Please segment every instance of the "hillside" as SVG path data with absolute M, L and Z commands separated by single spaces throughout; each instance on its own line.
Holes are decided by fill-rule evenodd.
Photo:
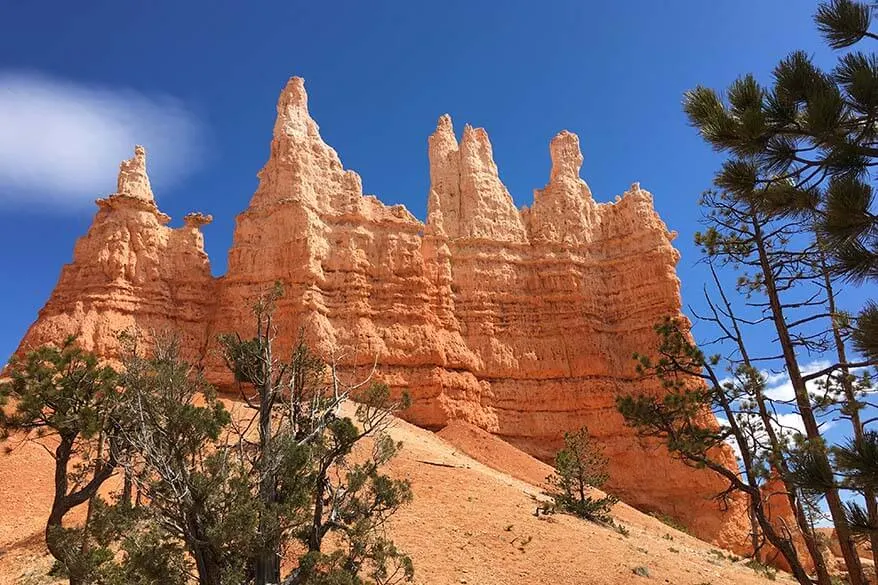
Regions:
M 726 553 L 620 503 L 614 509 L 614 517 L 630 531 L 628 535 L 568 516 L 534 517 L 535 500 L 540 498 L 539 480 L 551 468 L 489 434 L 459 422 L 436 435 L 398 419 L 391 432 L 405 447 L 391 465 L 393 473 L 410 478 L 416 499 L 393 519 L 390 529 L 395 541 L 414 557 L 418 585 L 529 585 L 541 583 L 556 585 L 615 585 L 648 582 L 682 585 L 761 584 L 767 580 Z M 0 585 L 36 585 L 53 582 L 43 575 L 51 564 L 42 546 L 42 522 L 50 500 L 51 458 L 39 445 L 22 443 L 0 459 Z M 634 569 L 645 567 L 649 577 L 637 576 Z M 778 573 L 776 582 L 792 582 Z

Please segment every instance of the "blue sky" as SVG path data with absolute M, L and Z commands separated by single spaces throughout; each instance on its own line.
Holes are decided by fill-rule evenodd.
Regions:
M 584 2 L 580 0 L 533 2 L 508 1 L 380 2 L 215 1 L 211 2 L 19 2 L 0 0 L 0 287 L 0 359 L 9 355 L 51 292 L 63 263 L 70 261 L 74 240 L 86 231 L 94 212 L 93 199 L 113 192 L 118 161 L 129 156 L 134 143 L 145 143 L 159 206 L 178 222 L 191 209 L 213 214 L 215 222 L 204 230 L 214 273 L 223 274 L 235 215 L 245 208 L 256 186 L 256 173 L 267 157 L 278 92 L 292 74 L 305 77 L 312 111 L 326 141 L 337 149 L 346 167 L 361 173 L 365 189 L 389 204 L 402 203 L 423 220 L 429 179 L 425 143 L 441 113 L 451 113 L 459 133 L 466 122 L 488 129 L 501 176 L 519 206 L 531 203 L 533 190 L 546 184 L 549 171 L 548 141 L 564 128 L 580 135 L 585 157 L 582 173 L 598 201 L 610 201 L 636 180 L 653 193 L 659 213 L 679 235 L 684 302 L 698 302 L 705 276 L 692 242 L 699 214 L 696 203 L 720 161 L 687 124 L 681 109 L 682 92 L 699 84 L 720 88 L 747 71 L 766 81 L 775 62 L 794 49 L 807 49 L 824 66 L 833 61 L 812 27 L 812 3 L 766 0 Z

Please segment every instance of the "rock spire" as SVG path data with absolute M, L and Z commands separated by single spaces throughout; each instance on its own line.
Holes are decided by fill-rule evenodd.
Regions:
M 99 209 L 87 233 L 76 242 L 71 263 L 64 266 L 52 295 L 21 342 L 19 353 L 48 342 L 59 342 L 69 335 L 75 335 L 83 346 L 111 359 L 119 357 L 119 331 L 138 330 L 146 334 L 170 330 L 179 333 L 185 355 L 195 361 L 200 360 L 212 307 L 213 282 L 200 228 L 213 218 L 196 213 L 187 215 L 184 227 L 173 229 L 166 226 L 170 219 L 156 206 L 147 171 L 145 149 L 136 145 L 133 158 L 121 162 L 115 193 L 96 201 Z
M 530 233 L 533 240 L 579 245 L 591 240 L 595 223 L 599 216 L 590 189 L 580 176 L 583 159 L 579 139 L 575 134 L 565 130 L 556 135 L 549 144 L 552 164 L 549 183 L 542 189 L 535 191 L 533 204 L 528 214 Z
M 748 540 L 746 509 L 724 509 L 711 498 L 725 487 L 715 475 L 686 467 L 653 445 L 645 445 L 615 412 L 614 397 L 620 392 L 663 392 L 658 381 L 639 377 L 629 356 L 656 346 L 653 324 L 663 316 L 682 314 L 673 237 L 653 208 L 651 195 L 636 185 L 613 203 L 596 203 L 580 174 L 583 158 L 577 136 L 565 130 L 550 141 L 552 164 L 547 185 L 535 193 L 531 208 L 518 210 L 500 178 L 487 131 L 466 125 L 458 142 L 450 117 L 442 116 L 428 142 L 430 184 L 426 225 L 400 205 L 388 206 L 362 191 L 360 176 L 344 168 L 336 151 L 324 142 L 310 113 L 303 80 L 293 77 L 280 93 L 270 152 L 249 205 L 238 217 L 225 276 L 212 278 L 199 227 L 211 217 L 190 213 L 180 228 L 172 229 L 154 204 L 143 148 L 121 166 L 117 193 L 99 201 L 100 208 L 87 234 L 77 242 L 72 263 L 64 267 L 55 291 L 24 338 L 20 351 L 76 333 L 85 346 L 111 358 L 118 354 L 117 331 L 135 326 L 143 331 L 178 330 L 187 359 L 201 364 L 208 379 L 224 389 L 232 384 L 215 345 L 217 333 L 253 334 L 251 308 L 254 298 L 279 280 L 286 290 L 275 314 L 277 352 L 290 351 L 301 330 L 317 352 L 338 357 L 351 376 L 366 375 L 376 363 L 375 378 L 414 398 L 406 419 L 435 430 L 458 418 L 470 422 L 545 460 L 563 443 L 564 432 L 587 425 L 610 459 L 610 490 L 631 505 L 675 517 L 699 536 L 731 547 Z
M 146 168 L 146 153 L 143 146 L 137 145 L 134 150 L 134 154 L 133 158 L 126 160 L 121 163 L 117 181 L 117 186 L 116 195 L 120 195 L 137 199 L 154 204 L 154 198 Z
M 497 166 L 493 158 L 493 150 L 486 130 L 465 125 L 461 142 L 457 142 L 450 117 L 444 114 L 439 120 L 436 130 L 429 140 L 431 218 L 442 218 L 444 233 L 450 238 L 465 237 L 499 241 L 526 242 L 526 234 L 520 216 L 508 191 L 500 180 Z

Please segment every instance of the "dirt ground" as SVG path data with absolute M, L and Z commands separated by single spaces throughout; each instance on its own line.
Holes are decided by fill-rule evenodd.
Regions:
M 489 434 L 459 422 L 435 434 L 397 420 L 391 432 L 405 447 L 390 466 L 393 473 L 411 479 L 415 499 L 394 517 L 389 529 L 396 543 L 413 557 L 418 585 L 476 584 L 481 585 L 628 585 L 642 582 L 682 585 L 763 584 L 769 579 L 744 565 L 744 561 L 674 529 L 621 503 L 615 506 L 613 516 L 628 529 L 628 535 L 566 515 L 534 516 L 544 480 L 551 468 Z M 51 458 L 41 446 L 24 443 L 0 457 L 0 585 L 39 585 L 55 582 L 44 575 L 52 563 L 45 553 L 42 531 L 51 495 Z M 793 582 L 786 574 L 778 573 L 774 582 Z

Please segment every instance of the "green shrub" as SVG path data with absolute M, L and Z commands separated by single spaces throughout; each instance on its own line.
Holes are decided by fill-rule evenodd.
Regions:
M 564 512 L 599 523 L 608 524 L 612 522 L 610 514 L 611 508 L 619 500 L 612 496 L 595 497 L 590 494 L 591 488 L 599 488 L 609 479 L 606 470 L 608 461 L 599 447 L 591 438 L 586 427 L 582 427 L 578 432 L 565 434 L 565 447 L 557 453 L 555 460 L 556 473 L 547 479 L 550 487 L 547 494 L 553 498 L 555 508 L 559 511 Z

